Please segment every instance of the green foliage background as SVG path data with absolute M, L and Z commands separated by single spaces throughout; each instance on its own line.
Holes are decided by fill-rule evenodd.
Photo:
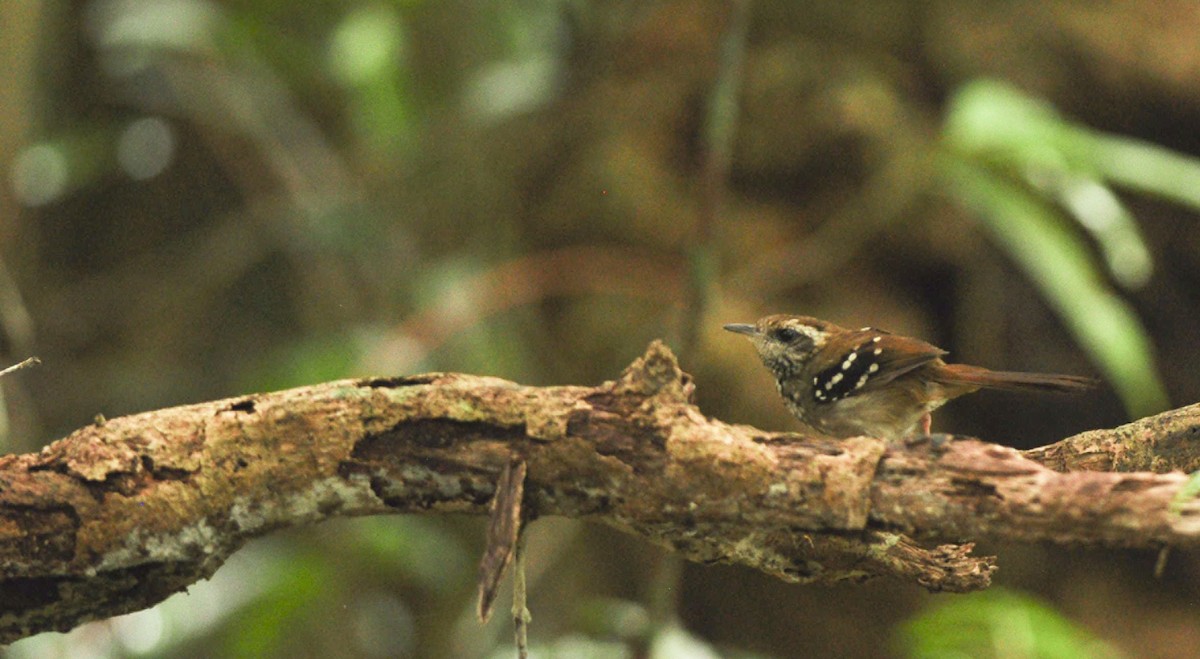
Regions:
M 775 1 L 390 0 L 293 3 L 264 0 L 0 2 L 0 355 L 7 364 L 37 353 L 45 366 L 4 380 L 0 435 L 7 452 L 31 451 L 93 418 L 343 377 L 445 370 L 485 373 L 532 384 L 591 383 L 612 378 L 654 338 L 667 338 L 696 379 L 700 407 L 723 419 L 781 429 L 794 426 L 747 346 L 718 329 L 783 310 L 920 335 L 952 351 L 954 358 L 1001 368 L 1098 374 L 1109 386 L 1090 398 L 1053 401 L 985 394 L 954 403 L 935 420 L 940 428 L 1026 448 L 1200 398 L 1200 191 L 1196 126 L 1200 113 L 1200 19 L 1191 2 Z M 887 582 L 831 589 L 790 586 L 732 567 L 682 565 L 628 536 L 568 520 L 539 520 L 530 535 L 532 639 L 540 656 L 1186 656 L 1197 646 L 1197 560 L 1173 554 L 1162 582 L 1150 578 L 1154 556 L 996 543 L 979 550 L 1001 555 L 1000 591 L 940 598 Z M 335 521 L 266 538 L 238 553 L 214 578 L 150 611 L 13 644 L 7 656 L 510 657 L 510 630 L 503 614 L 483 628 L 471 616 L 481 519 L 410 518 Z

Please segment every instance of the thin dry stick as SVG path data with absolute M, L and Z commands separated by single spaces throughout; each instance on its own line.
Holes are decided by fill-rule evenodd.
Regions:
M 30 357 L 14 365 L 8 367 L 0 371 L 0 377 L 6 376 L 16 371 L 41 364 L 40 360 L 36 357 Z

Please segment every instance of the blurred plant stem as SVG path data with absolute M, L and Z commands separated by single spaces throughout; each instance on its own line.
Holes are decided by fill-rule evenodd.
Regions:
M 700 204 L 696 226 L 687 251 L 688 273 L 685 305 L 680 334 L 680 351 L 685 358 L 696 358 L 700 330 L 718 274 L 717 249 L 713 243 L 717 227 L 724 209 L 739 113 L 738 98 L 742 84 L 750 0 L 732 0 L 729 21 L 719 50 L 716 76 L 711 90 L 702 136 L 702 165 L 700 187 Z
M 708 100 L 708 106 L 702 136 L 702 162 L 699 209 L 696 226 L 687 253 L 686 295 L 680 332 L 680 349 L 684 359 L 697 359 L 701 329 L 719 273 L 717 250 L 714 240 L 725 205 L 739 112 L 738 98 L 742 84 L 750 0 L 732 0 L 729 19 L 719 50 L 716 75 Z M 661 630 L 677 623 L 678 594 L 682 573 L 682 560 L 676 555 L 663 553 L 655 565 L 648 605 L 652 630 Z
M 683 560 L 673 553 L 662 552 L 656 566 L 654 577 L 650 584 L 650 592 L 648 598 L 649 612 L 652 626 L 657 629 L 677 622 L 677 614 L 680 586 L 683 569 Z
M 518 657 L 524 659 L 528 656 L 528 627 L 532 617 L 527 605 L 527 599 L 525 534 L 519 533 L 514 549 L 513 582 L 513 600 L 512 613 L 514 624 L 514 634 Z

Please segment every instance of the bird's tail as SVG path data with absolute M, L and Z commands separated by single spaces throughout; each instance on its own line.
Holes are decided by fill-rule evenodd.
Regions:
M 1070 375 L 998 371 L 962 364 L 948 364 L 945 371 L 945 379 L 947 383 L 975 387 L 1018 392 L 1039 393 L 1076 394 L 1099 386 L 1099 381 L 1092 378 Z

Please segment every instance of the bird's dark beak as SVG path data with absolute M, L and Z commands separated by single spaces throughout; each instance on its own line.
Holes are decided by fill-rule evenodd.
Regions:
M 754 336 L 759 333 L 755 326 L 750 324 L 727 324 L 722 327 L 728 331 L 749 336 Z

